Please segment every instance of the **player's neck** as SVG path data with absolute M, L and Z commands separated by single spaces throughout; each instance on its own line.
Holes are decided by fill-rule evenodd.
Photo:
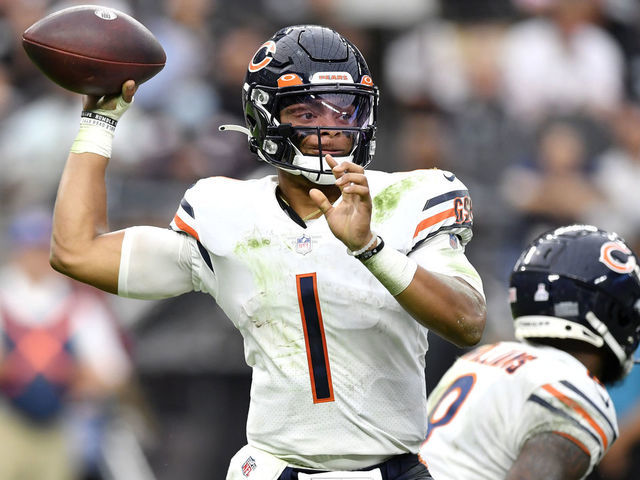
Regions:
M 599 378 L 602 378 L 602 369 L 603 365 L 601 353 L 591 352 L 569 352 L 585 366 L 589 372 Z
M 334 185 L 321 185 L 315 184 L 304 177 L 299 175 L 294 175 L 278 170 L 278 194 L 282 200 L 292 208 L 304 221 L 317 218 L 322 215 L 318 208 L 309 196 L 309 191 L 313 188 L 319 189 L 326 195 L 330 202 L 334 202 L 340 197 L 340 190 Z

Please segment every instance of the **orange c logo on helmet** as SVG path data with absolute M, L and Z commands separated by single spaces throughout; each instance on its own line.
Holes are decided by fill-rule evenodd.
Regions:
M 599 261 L 613 271 L 622 274 L 627 274 L 632 272 L 636 266 L 636 259 L 628 248 L 622 244 L 615 242 L 606 242 L 601 247 Z M 612 254 L 617 251 L 629 256 L 624 263 L 617 259 Z
M 251 72 L 256 72 L 267 66 L 273 59 L 273 55 L 276 51 L 276 45 L 274 41 L 269 40 L 262 44 L 259 48 L 255 53 L 250 63 L 249 62 L 248 70 Z M 259 54 L 262 49 L 266 49 L 265 56 L 260 62 L 256 63 L 254 61 L 255 57 Z

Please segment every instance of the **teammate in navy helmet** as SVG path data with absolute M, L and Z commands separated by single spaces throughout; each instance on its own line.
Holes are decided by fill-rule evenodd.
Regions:
M 509 293 L 517 342 L 504 342 L 479 347 L 461 357 L 442 378 L 429 400 L 428 434 L 420 452 L 436 479 L 475 480 L 519 479 L 572 480 L 584 478 L 602 458 L 618 435 L 615 410 L 605 386 L 619 381 L 631 370 L 634 352 L 640 340 L 640 271 L 636 256 L 620 237 L 587 225 L 569 225 L 542 235 L 523 251 L 512 272 Z

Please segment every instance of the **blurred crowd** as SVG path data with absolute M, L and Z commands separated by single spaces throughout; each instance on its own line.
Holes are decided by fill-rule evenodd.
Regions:
M 0 0 L 0 231 L 7 233 L 14 218 L 36 208 L 50 209 L 64 161 L 77 130 L 81 102 L 78 95 L 66 92 L 43 77 L 27 59 L 20 42 L 21 34 L 33 22 L 58 9 L 81 3 L 107 5 L 136 17 L 154 33 L 168 53 L 165 70 L 139 88 L 133 107 L 118 125 L 108 180 L 112 228 L 137 224 L 167 226 L 185 189 L 198 178 L 217 175 L 247 179 L 270 170 L 249 153 L 244 135 L 218 132 L 219 124 L 243 124 L 240 93 L 247 63 L 257 48 L 281 26 L 297 23 L 321 23 L 341 32 L 361 49 L 381 90 L 377 151 L 372 168 L 390 171 L 437 167 L 454 172 L 469 188 L 474 204 L 474 239 L 466 252 L 484 280 L 489 310 L 484 343 L 513 337 L 505 287 L 509 272 L 524 244 L 542 231 L 571 222 L 590 223 L 619 233 L 640 252 L 640 61 L 640 3 L 635 0 L 309 0 L 95 0 L 88 2 L 38 0 Z M 145 398 L 132 437 L 144 451 L 151 467 L 138 478 L 221 478 L 228 459 L 243 442 L 250 373 L 243 362 L 241 340 L 209 297 L 193 294 L 163 302 L 138 302 L 106 297 L 118 324 L 132 336 L 131 373 Z M 640 391 L 619 387 L 621 425 L 624 451 L 594 474 L 609 480 L 640 478 L 631 453 L 639 444 Z M 459 352 L 434 338 L 429 367 L 431 385 Z M 0 238 L 0 263 L 9 263 L 16 254 L 8 234 Z

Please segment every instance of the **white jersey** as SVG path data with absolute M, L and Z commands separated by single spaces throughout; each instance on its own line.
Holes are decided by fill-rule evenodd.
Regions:
M 360 262 L 347 254 L 346 247 L 332 234 L 324 217 L 308 221 L 305 227 L 293 221 L 279 203 L 275 193 L 277 177 L 273 176 L 245 181 L 217 177 L 201 180 L 187 191 L 171 225 L 174 230 L 189 234 L 192 242 L 191 262 L 193 289 L 210 293 L 243 335 L 246 361 L 253 371 L 247 434 L 249 444 L 272 454 L 293 465 L 328 470 L 353 469 L 375 464 L 395 454 L 416 452 L 426 432 L 425 353 L 427 349 L 427 329 L 416 322 Z M 391 174 L 366 171 L 373 201 L 372 227 L 389 247 L 409 255 L 430 271 L 461 277 L 482 293 L 480 277 L 464 256 L 464 246 L 471 238 L 471 204 L 465 186 L 452 174 L 435 169 Z
M 619 434 L 614 407 L 607 391 L 589 372 L 583 364 L 566 352 L 550 347 L 533 345 L 517 342 L 502 342 L 477 348 L 463 356 L 448 370 L 430 396 L 428 404 L 429 418 L 428 434 L 419 452 L 434 478 L 462 480 L 495 480 L 504 479 L 526 441 L 537 434 L 549 432 L 556 433 L 572 441 L 590 457 L 589 473 L 599 461 Z

